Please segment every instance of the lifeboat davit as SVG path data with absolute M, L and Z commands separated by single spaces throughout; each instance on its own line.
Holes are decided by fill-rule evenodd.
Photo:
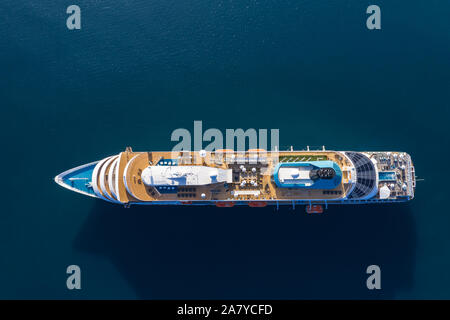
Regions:
M 232 201 L 218 201 L 220 202 L 216 202 L 216 206 L 219 207 L 232 207 L 236 204 Z
M 267 206 L 267 202 L 263 201 L 252 201 L 247 204 L 251 207 L 263 207 Z
M 321 205 L 310 205 L 306 206 L 306 212 L 309 214 L 314 214 L 323 213 L 323 206 Z

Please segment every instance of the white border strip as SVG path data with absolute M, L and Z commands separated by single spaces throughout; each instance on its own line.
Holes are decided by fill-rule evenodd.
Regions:
M 100 198 L 106 201 L 111 202 L 109 199 L 104 196 L 103 196 L 98 187 L 97 181 L 98 177 L 99 171 L 105 162 L 113 156 L 110 156 L 98 162 L 98 163 L 94 169 L 92 176 L 92 180 L 91 184 L 92 184 L 94 192 L 97 194 L 98 198 Z
M 118 157 L 116 156 L 112 156 L 114 157 L 110 157 L 103 165 L 100 171 L 100 187 L 104 196 L 114 203 L 118 203 L 118 201 L 112 197 L 113 196 L 109 194 L 107 189 L 106 188 L 105 180 L 106 176 L 106 171 L 108 167 L 111 163 L 113 161 Z
M 117 195 L 115 189 L 115 181 L 112 179 L 114 175 L 116 170 L 115 169 L 118 163 L 119 157 L 118 155 L 117 157 L 111 165 L 110 168 L 108 175 L 108 178 L 109 188 L 113 197 L 117 200 Z

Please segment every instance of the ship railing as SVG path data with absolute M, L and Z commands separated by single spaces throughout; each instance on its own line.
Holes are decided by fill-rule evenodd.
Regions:
M 290 202 L 296 205 L 308 205 L 321 204 L 326 206 L 336 204 L 364 204 L 387 203 L 394 203 L 403 202 L 409 199 L 409 197 L 405 197 L 403 198 L 373 199 L 329 199 L 317 200 L 319 199 L 311 200 L 279 200 L 275 202 L 285 203 Z
M 409 160 L 407 163 L 407 173 L 406 171 L 407 178 L 408 194 L 409 196 L 413 196 L 415 185 L 415 171 L 413 165 L 412 167 L 411 159 L 409 159 Z
M 333 149 L 326 149 L 324 145 L 320 146 L 309 146 L 309 145 L 304 148 L 297 150 L 292 146 L 286 146 L 284 145 L 279 147 L 279 152 L 288 152 L 307 151 L 329 151 Z

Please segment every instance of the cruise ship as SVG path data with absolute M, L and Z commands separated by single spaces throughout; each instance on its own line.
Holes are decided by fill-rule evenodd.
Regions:
M 416 181 L 414 168 L 410 155 L 404 152 L 378 152 L 332 151 L 323 149 L 295 151 L 291 148 L 287 151 L 267 151 L 260 149 L 254 149 L 243 152 L 230 150 L 201 151 L 135 152 L 128 146 L 125 151 L 66 171 L 56 176 L 55 181 L 61 186 L 84 195 L 127 206 L 136 205 L 213 205 L 219 207 L 232 207 L 238 205 L 257 207 L 288 205 L 293 207 L 303 205 L 308 213 L 322 213 L 330 204 L 354 204 L 404 202 L 413 199 Z

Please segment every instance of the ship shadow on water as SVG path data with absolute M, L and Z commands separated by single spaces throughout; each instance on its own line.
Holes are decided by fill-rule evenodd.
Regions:
M 273 207 L 259 208 L 242 208 L 134 206 L 129 209 L 97 201 L 75 240 L 76 250 L 103 256 L 110 260 L 140 298 L 157 299 L 205 299 L 224 298 L 299 299 L 354 298 L 358 299 L 395 298 L 397 292 L 407 291 L 412 285 L 416 242 L 415 227 L 410 204 L 365 205 L 357 206 L 332 206 L 322 215 L 306 215 L 303 205 L 293 209 L 284 207 L 277 211 Z M 366 267 L 373 264 L 379 265 L 381 269 L 381 290 L 368 290 L 366 286 Z

